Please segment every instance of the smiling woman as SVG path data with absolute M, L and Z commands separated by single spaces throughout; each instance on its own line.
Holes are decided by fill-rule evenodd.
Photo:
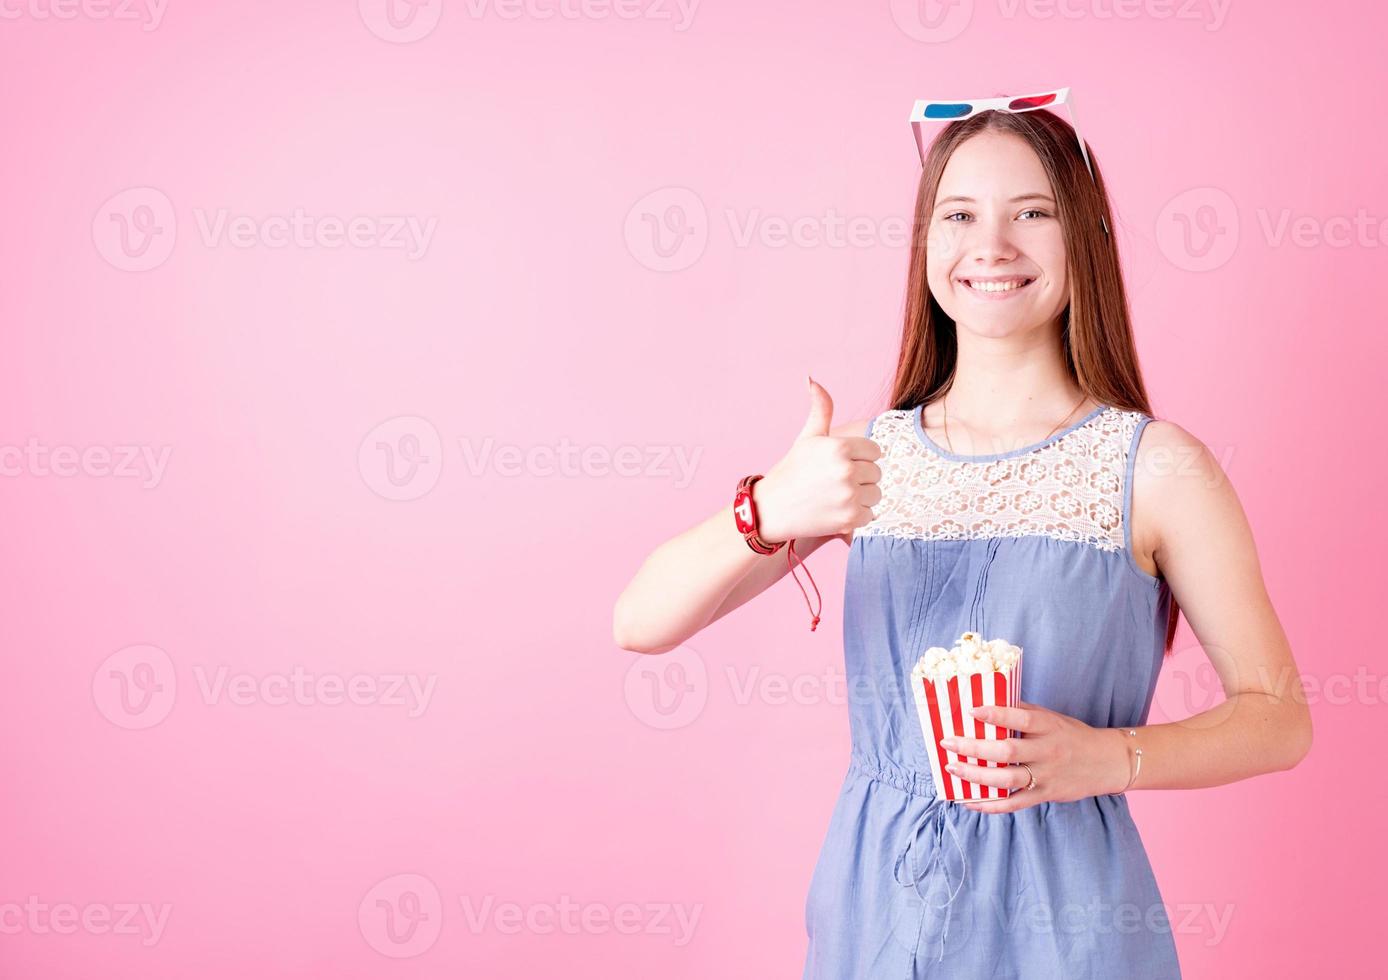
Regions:
M 801 539 L 802 555 L 837 537 L 850 546 L 843 604 L 847 683 L 875 695 L 851 701 L 852 756 L 812 878 L 806 905 L 806 980 L 864 980 L 881 977 L 1180 977 L 1171 921 L 1125 795 L 1131 789 L 1207 787 L 1295 766 L 1310 748 L 1311 726 L 1288 645 L 1263 584 L 1252 536 L 1238 500 L 1213 455 L 1183 428 L 1154 418 L 1138 364 L 1102 172 L 1065 121 L 1045 110 L 979 112 L 947 125 L 923 157 L 909 265 L 906 310 L 891 407 L 872 418 L 829 429 L 833 402 L 812 380 L 810 417 L 786 456 L 765 472 L 737 527 L 727 509 L 656 550 L 618 601 L 613 630 L 625 648 L 660 653 L 764 591 L 786 571 L 775 555 L 781 543 Z M 951 770 L 964 786 L 1007 788 L 1005 798 L 944 800 L 933 776 L 909 677 L 921 653 L 966 632 L 1005 638 L 1026 651 L 1016 707 L 994 707 L 955 748 L 965 760 Z M 1226 691 L 1222 705 L 1179 722 L 1147 725 L 1158 676 L 1183 606 Z M 983 720 L 1022 736 L 985 741 Z M 1179 469 L 1160 464 L 1174 452 L 1188 458 Z

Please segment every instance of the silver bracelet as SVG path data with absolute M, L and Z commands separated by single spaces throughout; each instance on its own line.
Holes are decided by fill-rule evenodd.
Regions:
M 1139 747 L 1134 747 L 1135 764 L 1129 782 L 1119 793 L 1125 793 L 1134 783 L 1140 771 L 1143 749 Z M 1135 737 L 1138 732 L 1134 729 L 1127 729 L 1124 733 L 1128 736 Z

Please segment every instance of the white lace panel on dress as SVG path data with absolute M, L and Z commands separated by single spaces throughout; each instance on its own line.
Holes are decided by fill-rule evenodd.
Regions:
M 874 509 L 874 521 L 854 531 L 854 535 L 881 535 L 925 539 L 954 539 L 1039 536 L 1090 544 L 1107 552 L 1125 548 L 1122 512 L 1127 451 L 1143 413 L 1108 407 L 1084 424 L 1035 449 L 989 461 L 950 460 L 924 442 L 916 428 L 916 409 L 890 409 L 875 418 L 871 437 L 882 447 L 882 499 Z

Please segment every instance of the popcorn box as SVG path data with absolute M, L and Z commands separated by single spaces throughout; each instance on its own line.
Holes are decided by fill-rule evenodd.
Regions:
M 911 680 L 933 779 L 942 798 L 950 801 L 1000 799 L 1010 796 L 1009 789 L 980 784 L 946 772 L 944 766 L 960 761 L 990 768 L 1004 768 L 1007 764 L 961 756 L 940 746 L 940 738 L 951 737 L 997 740 L 1020 737 L 1020 733 L 969 717 L 964 709 L 984 705 L 1015 706 L 1019 701 L 1022 649 L 1003 640 L 984 641 L 978 633 L 965 632 L 951 651 L 937 646 L 927 650 L 912 670 Z

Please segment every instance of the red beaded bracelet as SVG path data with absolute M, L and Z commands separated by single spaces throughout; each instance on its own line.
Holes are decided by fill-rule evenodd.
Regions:
M 787 561 L 792 575 L 804 596 L 812 617 L 810 629 L 815 630 L 821 618 L 822 598 L 809 570 L 799 558 L 794 549 L 794 538 L 787 542 L 769 543 L 762 540 L 759 534 L 759 517 L 752 491 L 754 484 L 764 476 L 758 474 L 746 476 L 739 482 L 733 505 L 733 512 L 737 529 L 752 550 L 761 555 L 773 554 L 785 544 L 787 548 Z M 799 562 L 805 570 L 816 595 L 819 610 L 809 602 L 808 594 L 796 575 L 794 562 Z

